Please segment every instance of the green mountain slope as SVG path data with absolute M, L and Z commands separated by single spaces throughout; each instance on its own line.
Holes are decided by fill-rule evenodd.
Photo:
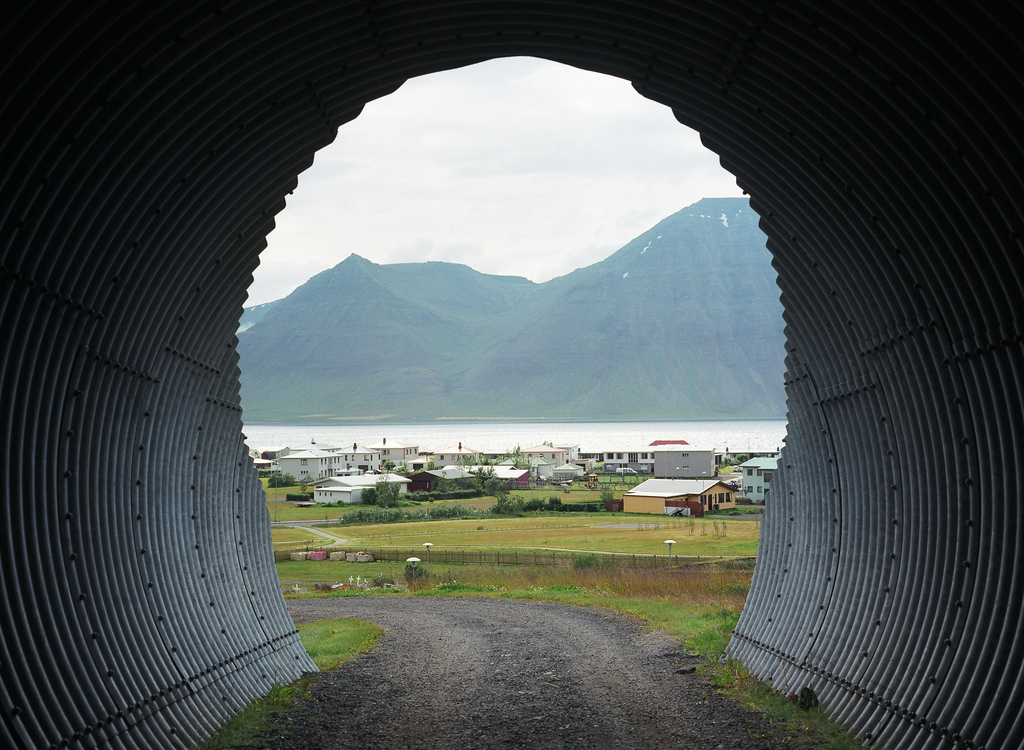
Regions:
M 705 199 L 663 220 L 605 260 L 541 285 L 522 278 L 489 276 L 460 265 L 437 262 L 380 266 L 354 255 L 310 280 L 239 335 L 242 363 L 243 404 L 247 421 L 422 420 L 441 418 L 632 419 L 763 418 L 784 416 L 782 321 L 774 270 L 755 216 L 744 199 Z

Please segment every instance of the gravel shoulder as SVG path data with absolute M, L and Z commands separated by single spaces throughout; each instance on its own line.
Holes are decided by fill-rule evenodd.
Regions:
M 296 623 L 344 616 L 375 622 L 386 629 L 376 648 L 335 670 L 318 674 L 308 699 L 286 715 L 258 746 L 273 748 L 790 748 L 757 714 L 717 695 L 693 670 L 697 660 L 684 654 L 674 640 L 661 633 L 648 633 L 634 620 L 601 610 L 544 603 L 491 599 L 354 597 L 293 600 L 287 603 Z

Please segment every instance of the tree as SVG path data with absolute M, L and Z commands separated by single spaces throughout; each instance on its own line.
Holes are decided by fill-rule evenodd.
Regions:
M 511 460 L 515 469 L 531 469 L 531 458 L 523 453 L 519 444 L 513 450 L 505 455 L 505 459 L 511 459 Z
M 386 474 L 382 478 L 377 481 L 374 488 L 375 504 L 379 507 L 386 508 L 395 507 L 398 505 L 400 489 L 398 484 L 388 481 Z
M 283 473 L 278 470 L 271 472 L 268 478 L 268 487 L 280 487 L 293 486 L 297 484 L 297 481 L 293 475 Z

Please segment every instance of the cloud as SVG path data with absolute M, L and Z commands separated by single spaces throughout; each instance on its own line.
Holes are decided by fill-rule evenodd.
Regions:
M 283 297 L 313 274 L 337 264 L 353 251 L 377 263 L 440 260 L 465 263 L 482 272 L 522 276 L 541 282 L 604 258 L 666 216 L 703 197 L 742 195 L 733 177 L 720 167 L 717 156 L 706 150 L 695 132 L 677 123 L 668 108 L 641 98 L 626 81 L 530 57 L 497 60 L 410 80 L 392 95 L 369 103 L 358 118 L 342 127 L 334 144 L 318 153 L 277 221 L 250 288 L 248 305 Z

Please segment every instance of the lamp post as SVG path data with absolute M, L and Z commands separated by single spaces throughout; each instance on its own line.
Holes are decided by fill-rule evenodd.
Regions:
M 430 549 L 433 545 L 429 542 L 427 542 L 422 545 L 426 548 L 427 554 L 427 566 L 428 578 L 431 574 L 430 565 Z
M 413 587 L 415 587 L 416 573 L 416 563 L 420 562 L 420 559 L 415 557 L 409 557 L 406 561 L 412 565 L 413 575 L 413 582 L 412 580 Z
M 665 540 L 665 542 L 668 546 L 668 557 L 669 567 L 671 567 L 671 552 L 672 546 L 675 542 L 675 540 Z

